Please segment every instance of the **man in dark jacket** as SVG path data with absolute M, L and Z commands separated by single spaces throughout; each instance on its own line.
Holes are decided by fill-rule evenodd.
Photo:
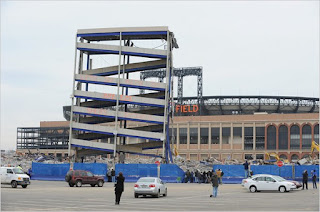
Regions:
M 124 184 L 125 178 L 123 176 L 122 172 L 120 172 L 118 178 L 117 176 L 117 181 L 115 185 L 115 204 L 118 205 L 120 204 L 120 200 L 122 193 L 124 190 Z
M 212 197 L 217 197 L 218 188 L 219 184 L 218 181 L 218 177 L 216 173 L 214 171 L 212 177 L 211 181 L 213 189 L 213 194 L 209 196 Z
M 115 170 L 113 168 L 111 171 L 112 182 L 115 182 Z
M 312 176 L 313 188 L 317 189 L 317 179 L 316 170 L 313 170 L 312 172 Z
M 306 169 L 303 174 L 303 189 L 302 189 L 303 191 L 306 184 L 306 188 L 308 191 L 308 173 Z
M 248 178 L 249 174 L 249 162 L 248 164 L 247 159 L 243 165 L 245 170 L 245 177 Z

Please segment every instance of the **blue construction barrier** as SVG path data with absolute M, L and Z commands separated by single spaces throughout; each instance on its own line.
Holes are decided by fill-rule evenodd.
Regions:
M 65 180 L 65 176 L 70 169 L 70 165 L 69 163 L 65 164 L 49 164 L 32 162 L 32 180 L 44 180 L 61 181 Z M 107 172 L 107 164 L 99 163 L 74 163 L 74 170 L 85 170 L 90 171 L 95 175 L 100 175 L 105 177 Z
M 45 180 L 60 181 L 65 179 L 65 176 L 67 172 L 68 172 L 70 168 L 70 164 L 49 164 L 32 162 L 32 175 L 31 179 L 34 180 Z
M 280 175 L 280 176 L 290 180 L 292 179 L 300 181 L 302 180 L 302 174 L 304 170 L 307 170 L 309 174 L 309 178 L 311 181 L 311 170 L 316 170 L 316 173 L 319 173 L 319 165 L 285 165 L 280 168 L 275 165 L 251 165 L 250 167 L 254 174 L 265 174 Z M 52 180 L 63 181 L 67 172 L 70 170 L 70 164 L 49 164 L 32 162 L 32 180 Z M 126 178 L 126 182 L 135 182 L 141 177 L 157 177 L 157 164 L 116 164 L 116 174 L 122 172 Z M 224 172 L 223 181 L 225 183 L 240 183 L 245 176 L 245 173 L 243 165 L 214 165 L 213 170 L 220 169 Z M 160 178 L 165 182 L 184 182 L 184 171 L 174 164 L 161 164 L 160 169 Z M 107 164 L 99 163 L 74 163 L 74 170 L 87 170 L 96 175 L 106 176 L 107 170 Z
M 157 165 L 155 164 L 116 164 L 116 176 L 121 171 L 126 179 L 125 182 L 135 182 L 141 177 L 157 177 Z M 165 182 L 182 182 L 184 178 L 184 174 L 183 170 L 178 167 L 177 165 L 173 164 L 161 164 L 160 167 L 160 178 Z
M 311 170 L 316 170 L 316 173 L 319 173 L 319 166 L 317 165 L 285 165 L 279 168 L 278 166 L 274 165 L 252 165 L 251 164 L 250 169 L 253 173 L 254 174 L 265 174 L 278 175 L 286 179 L 291 180 L 296 180 L 301 181 L 302 179 L 302 174 L 304 170 L 307 170 L 309 174 L 309 180 L 311 180 Z M 224 172 L 223 178 L 222 178 L 224 183 L 241 183 L 242 179 L 246 178 L 245 177 L 245 173 L 244 166 L 242 165 L 213 165 L 213 170 L 220 169 Z

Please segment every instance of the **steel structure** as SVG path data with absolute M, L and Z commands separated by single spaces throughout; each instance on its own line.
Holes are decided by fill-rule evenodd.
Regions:
M 178 46 L 172 32 L 166 27 L 130 27 L 124 28 L 85 29 L 77 31 L 75 62 L 71 111 L 69 155 L 72 147 L 76 151 L 75 160 L 81 156 L 103 151 L 111 153 L 115 158 L 117 153 L 124 152 L 138 154 L 143 154 L 143 150 L 153 148 L 163 148 L 163 156 L 168 163 L 172 158 L 168 139 L 169 119 L 171 109 L 169 103 L 173 101 L 171 93 L 172 73 L 172 50 Z M 149 82 L 129 77 L 129 73 L 157 69 L 165 68 L 165 82 Z M 107 58 L 113 55 L 118 56 L 118 62 L 113 66 L 93 68 L 92 63 L 95 64 L 94 56 L 99 55 Z M 132 42 L 137 40 L 141 43 L 146 41 L 165 40 L 167 48 L 163 50 L 151 48 L 135 48 Z M 127 128 L 127 121 L 147 123 L 144 128 Z M 129 88 L 149 90 L 149 93 L 141 95 L 129 95 Z M 155 124 L 161 128 L 161 132 L 152 132 L 150 126 Z M 134 143 L 127 143 L 126 137 L 140 139 Z M 129 110 L 132 105 L 141 106 L 134 113 Z M 142 62 L 130 63 L 130 57 L 138 58 Z M 94 90 L 96 84 L 103 87 L 103 92 Z M 113 143 L 104 142 L 106 138 L 112 138 Z M 150 107 L 154 109 L 146 111 L 143 107 Z M 116 89 L 112 94 L 112 87 Z M 157 113 L 151 112 L 156 109 Z
M 197 76 L 197 104 L 201 105 L 203 103 L 202 100 L 203 88 L 202 67 L 183 67 L 179 68 L 173 68 L 173 76 L 178 78 L 177 95 L 177 102 L 178 104 L 182 104 L 183 92 L 183 77 L 190 76 Z M 161 82 L 162 82 L 165 76 L 166 70 L 164 69 L 157 69 L 159 70 L 148 71 L 144 71 L 140 73 L 140 78 L 141 80 L 145 80 L 148 78 L 158 78 L 160 83 Z M 143 94 L 145 90 L 140 90 L 140 93 Z
M 69 138 L 69 127 L 30 127 L 24 128 L 20 127 L 18 128 L 17 129 L 17 149 L 66 149 L 68 148 Z

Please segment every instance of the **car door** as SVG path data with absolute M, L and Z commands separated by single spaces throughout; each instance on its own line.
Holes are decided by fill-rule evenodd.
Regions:
M 258 190 L 266 190 L 267 186 L 266 184 L 265 177 L 258 177 L 254 180 L 256 181 L 257 189 Z
M 96 182 L 96 180 L 94 176 L 91 172 L 87 171 L 86 173 L 87 175 L 87 179 L 88 183 L 93 184 L 97 183 Z
M 165 192 L 165 184 L 160 178 L 160 183 L 162 188 L 161 193 L 164 194 Z
M 278 188 L 278 184 L 276 180 L 274 178 L 270 177 L 266 177 L 266 190 L 277 190 Z
M 80 178 L 82 179 L 82 183 L 84 184 L 88 184 L 89 183 L 88 180 L 87 173 L 85 171 L 81 171 L 80 174 Z

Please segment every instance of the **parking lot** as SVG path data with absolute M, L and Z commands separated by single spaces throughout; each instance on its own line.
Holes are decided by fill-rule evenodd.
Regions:
M 92 211 L 192 211 L 292 211 L 319 211 L 319 195 L 318 190 L 312 189 L 312 184 L 309 184 L 309 190 L 300 190 L 283 193 L 275 192 L 264 192 L 250 193 L 238 184 L 226 184 L 219 187 L 218 198 L 209 198 L 212 188 L 210 184 L 167 184 L 168 190 L 168 196 L 159 198 L 145 197 L 134 198 L 133 191 L 133 183 L 125 183 L 125 190 L 121 199 L 120 205 L 115 205 L 114 200 L 113 183 L 105 183 L 103 187 L 91 187 L 89 184 L 82 187 L 69 187 L 66 182 L 56 181 L 32 181 L 30 186 L 26 189 L 19 187 L 13 190 L 10 186 L 2 185 L 1 192 L 1 210 L 6 211 Z

